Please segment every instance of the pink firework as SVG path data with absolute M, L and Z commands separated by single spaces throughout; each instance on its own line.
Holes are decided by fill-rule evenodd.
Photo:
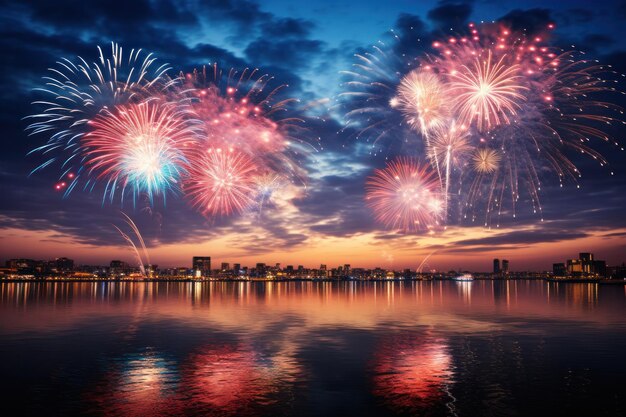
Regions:
M 241 73 L 231 70 L 227 76 L 223 76 L 216 64 L 208 68 L 184 75 L 187 85 L 194 90 L 195 97 L 192 106 L 197 116 L 203 123 L 208 147 L 226 149 L 236 149 L 256 159 L 262 159 L 263 164 L 273 170 L 299 175 L 300 169 L 294 159 L 296 155 L 306 152 L 306 145 L 301 139 L 303 119 L 291 117 L 292 105 L 298 101 L 292 98 L 281 98 L 281 92 L 287 85 L 269 86 L 273 78 L 265 74 L 261 75 L 257 70 L 244 69 Z
M 366 185 L 366 197 L 367 205 L 374 210 L 376 219 L 390 228 L 405 231 L 415 231 L 435 228 L 444 214 L 444 200 L 439 179 L 435 172 L 426 165 L 422 165 L 411 159 L 402 157 L 391 162 L 383 169 L 377 169 L 374 175 L 368 178 Z
M 521 84 L 520 65 L 509 63 L 506 55 L 496 58 L 489 50 L 485 56 L 477 57 L 468 65 L 462 65 L 460 69 L 450 74 L 450 94 L 455 97 L 455 105 L 459 120 L 462 125 L 469 126 L 474 120 L 478 131 L 487 131 L 494 127 L 504 123 L 509 124 L 511 116 L 516 114 L 525 98 L 522 93 L 526 88 Z
M 184 192 L 190 199 L 193 206 L 206 216 L 225 216 L 235 213 L 241 213 L 253 204 L 256 190 L 255 175 L 257 167 L 253 160 L 245 154 L 237 151 L 211 148 L 195 155 L 190 167 L 188 176 L 184 182 Z
M 179 107 L 157 100 L 153 100 L 144 103 L 121 105 L 112 110 L 105 110 L 89 122 L 90 129 L 80 142 L 84 149 L 84 164 L 89 170 L 97 173 L 97 178 L 106 181 L 107 185 L 106 191 L 112 198 L 117 188 L 121 186 L 122 192 L 129 189 L 135 198 L 139 193 L 146 193 L 150 199 L 178 186 L 180 177 L 185 172 L 186 160 L 185 153 L 189 146 L 197 140 L 198 133 Z
M 473 124 L 481 132 L 489 131 L 498 126 L 514 123 L 516 117 L 526 103 L 533 79 L 547 67 L 557 65 L 558 59 L 552 50 L 542 44 L 542 36 L 528 37 L 514 33 L 500 24 L 485 24 L 478 27 L 470 23 L 470 36 L 451 37 L 445 41 L 437 42 L 433 44 L 438 53 L 426 66 L 447 78 L 449 85 L 449 93 L 455 98 L 453 106 L 459 124 L 468 127 Z

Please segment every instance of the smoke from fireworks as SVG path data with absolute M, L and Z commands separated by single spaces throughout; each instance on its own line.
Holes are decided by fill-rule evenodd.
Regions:
M 373 209 L 376 219 L 390 228 L 405 231 L 414 231 L 431 229 L 438 225 L 443 213 L 443 199 L 437 174 L 426 165 L 422 165 L 408 158 L 400 158 L 387 164 L 386 168 L 376 170 L 374 175 L 368 178 L 366 185 L 366 201 L 368 206 Z

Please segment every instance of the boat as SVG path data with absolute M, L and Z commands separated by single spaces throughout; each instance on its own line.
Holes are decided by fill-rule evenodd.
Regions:
M 460 273 L 459 274 L 453 277 L 452 276 L 452 280 L 457 281 L 473 281 L 474 279 L 471 273 Z

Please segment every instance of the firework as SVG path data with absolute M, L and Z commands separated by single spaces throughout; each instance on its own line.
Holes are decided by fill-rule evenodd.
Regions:
M 498 169 L 501 158 L 500 154 L 496 150 L 487 148 L 480 148 L 475 151 L 472 158 L 473 167 L 476 172 L 489 174 L 494 172 Z
M 177 81 L 167 78 L 168 64 L 159 64 L 154 56 L 141 50 L 132 49 L 126 54 L 118 44 L 112 43 L 110 53 L 108 55 L 98 46 L 99 57 L 96 61 L 79 57 L 74 60 L 63 58 L 58 61 L 56 67 L 49 69 L 50 75 L 44 78 L 45 87 L 34 89 L 47 97 L 32 103 L 41 111 L 28 117 L 32 122 L 27 128 L 31 135 L 39 134 L 48 136 L 47 143 L 30 152 L 38 152 L 47 156 L 46 160 L 32 171 L 35 172 L 48 166 L 59 165 L 61 169 L 60 179 L 66 179 L 61 187 L 68 193 L 76 186 L 83 173 L 81 139 L 89 129 L 89 122 L 106 109 L 112 110 L 115 106 L 131 103 L 137 103 L 150 98 L 155 92 L 160 93 L 169 90 Z M 87 178 L 85 188 L 90 186 Z
M 520 66 L 509 62 L 505 61 L 506 55 L 496 59 L 490 49 L 485 56 L 477 56 L 470 66 L 462 65 L 460 70 L 451 72 L 450 77 L 449 93 L 455 98 L 455 112 L 462 125 L 469 126 L 474 120 L 479 131 L 489 130 L 503 123 L 510 123 L 510 116 L 514 116 L 521 107 L 521 102 L 526 98 L 522 93 L 526 88 L 521 84 Z
M 439 224 L 443 210 L 443 199 L 437 174 L 426 165 L 422 165 L 408 158 L 400 158 L 387 164 L 386 168 L 377 170 L 373 176 L 368 178 L 366 185 L 366 201 L 368 206 L 373 209 L 376 219 L 390 228 L 405 231 L 415 231 L 427 229 L 431 229 Z
M 206 140 L 206 148 L 234 149 L 260 161 L 268 169 L 300 179 L 304 176 L 297 159 L 315 149 L 304 140 L 306 130 L 303 126 L 305 120 L 296 116 L 293 108 L 298 101 L 294 98 L 284 97 L 282 92 L 287 85 L 271 86 L 273 78 L 266 74 L 259 74 L 258 70 L 244 70 L 240 73 L 231 69 L 226 77 L 216 64 L 208 68 L 181 76 L 185 78 L 187 85 L 194 90 L 193 110 L 204 125 Z
M 89 122 L 90 130 L 81 141 L 85 154 L 84 163 L 90 172 L 97 172 L 97 177 L 106 181 L 106 193 L 112 198 L 118 186 L 123 197 L 125 190 L 130 190 L 134 198 L 141 193 L 145 193 L 151 201 L 155 195 L 162 195 L 178 186 L 180 177 L 185 171 L 187 163 L 185 152 L 197 138 L 197 132 L 176 106 L 154 100 L 148 102 L 119 106 L 112 111 L 106 110 Z
M 224 216 L 245 211 L 254 203 L 256 165 L 252 159 L 244 153 L 230 150 L 215 149 L 211 148 L 194 159 L 194 163 L 190 166 L 189 173 L 184 182 L 184 192 L 190 198 L 192 205 L 206 216 Z
M 447 87 L 443 84 L 435 73 L 419 69 L 410 72 L 402 79 L 398 88 L 398 95 L 390 103 L 392 107 L 399 106 L 404 114 L 407 121 L 413 128 L 427 137 L 430 132 L 434 129 L 440 129 L 444 127 L 450 118 L 450 110 L 449 106 L 450 100 Z

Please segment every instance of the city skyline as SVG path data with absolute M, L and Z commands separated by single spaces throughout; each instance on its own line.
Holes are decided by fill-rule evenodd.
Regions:
M 372 267 L 345 263 L 336 265 L 324 263 L 313 265 L 307 265 L 300 263 L 286 264 L 279 262 L 259 262 L 259 259 L 249 264 L 227 260 L 217 260 L 207 255 L 193 256 L 189 265 L 161 265 L 156 262 L 140 265 L 120 259 L 115 259 L 99 264 L 80 263 L 69 257 L 59 257 L 47 260 L 24 258 L 13 258 L 4 260 L 6 270 L 0 269 L 0 274 L 21 276 L 33 272 L 37 275 L 66 275 L 72 272 L 88 272 L 87 268 L 136 271 L 146 277 L 146 273 L 142 268 L 149 269 L 148 276 L 155 272 L 163 275 L 165 271 L 182 271 L 179 275 L 186 275 L 198 278 L 212 276 L 216 273 L 231 271 L 236 274 L 261 269 L 269 271 L 308 271 L 316 272 L 323 271 L 345 273 L 350 270 L 369 271 L 375 270 L 390 271 L 411 271 L 429 273 L 440 273 L 468 271 L 483 274 L 491 274 L 495 276 L 506 276 L 510 273 L 551 273 L 555 277 L 569 276 L 606 275 L 607 268 L 611 267 L 621 271 L 625 268 L 626 262 L 612 264 L 596 258 L 593 252 L 579 252 L 579 258 L 567 258 L 565 262 L 552 262 L 552 268 L 537 270 L 511 268 L 511 262 L 507 259 L 493 258 L 490 262 L 491 268 L 469 270 L 463 267 L 443 269 L 434 268 L 428 262 L 428 258 L 423 259 L 416 268 L 378 265 Z M 483 260 L 486 266 L 488 260 Z M 173 274 L 169 272 L 165 276 Z
M 66 253 L 82 264 L 97 264 L 120 258 L 132 263 L 134 254 L 116 228 L 125 228 L 123 213 L 133 218 L 155 263 L 174 266 L 186 264 L 194 253 L 210 253 L 214 260 L 252 264 L 258 260 L 305 265 L 349 263 L 365 267 L 414 268 L 426 257 L 433 269 L 490 270 L 493 257 L 511 261 L 511 270 L 551 270 L 554 262 L 566 259 L 581 248 L 602 255 L 608 264 L 621 265 L 626 255 L 626 219 L 622 213 L 626 202 L 626 154 L 610 144 L 597 144 L 598 152 L 607 158 L 609 169 L 574 150 L 566 154 L 579 166 L 582 178 L 563 185 L 553 176 L 540 183 L 541 206 L 537 208 L 533 191 L 520 194 L 515 210 L 507 206 L 482 213 L 472 221 L 459 210 L 450 210 L 433 230 L 398 230 L 376 220 L 376 213 L 366 204 L 366 185 L 373 174 L 398 155 L 426 159 L 423 149 L 400 133 L 372 151 L 370 142 L 355 140 L 360 131 L 349 124 L 337 106 L 346 81 L 339 72 L 352 69 L 355 54 L 367 52 L 373 45 L 396 43 L 421 55 L 429 46 L 413 51 L 417 39 L 436 40 L 466 29 L 469 23 L 496 20 L 515 28 L 534 29 L 551 26 L 554 46 L 573 45 L 620 73 L 625 73 L 625 53 L 619 41 L 626 36 L 626 30 L 612 15 L 626 16 L 626 9 L 620 1 L 604 2 L 594 11 L 584 2 L 501 2 L 496 6 L 475 2 L 390 2 L 384 5 L 373 2 L 349 2 L 288 5 L 283 1 L 228 0 L 208 7 L 172 1 L 146 3 L 142 10 L 126 9 L 120 15 L 98 4 L 90 11 L 99 17 L 93 25 L 85 25 L 83 10 L 68 6 L 70 13 L 59 13 L 63 6 L 50 7 L 47 2 L 9 2 L 3 17 L 3 53 L 6 63 L 2 121 L 7 139 L 1 160 L 0 181 L 4 198 L 0 203 L 0 259 L 20 258 L 49 259 Z M 316 150 L 300 163 L 306 180 L 286 182 L 274 197 L 242 212 L 210 217 L 191 208 L 187 197 L 174 193 L 165 200 L 146 192 L 135 201 L 106 200 L 103 184 L 96 184 L 92 193 L 77 188 L 65 196 L 66 182 L 75 172 L 33 169 L 46 161 L 47 156 L 28 152 L 45 143 L 43 136 L 28 136 L 26 117 L 34 112 L 30 102 L 40 99 L 36 91 L 50 66 L 63 57 L 96 57 L 96 44 L 106 50 L 112 41 L 127 49 L 142 48 L 177 71 L 189 72 L 215 62 L 222 68 L 259 68 L 287 85 L 289 93 L 306 105 L 307 126 Z M 619 141 L 625 130 L 618 123 L 610 131 Z M 145 28 L 140 35 L 126 28 L 135 24 Z M 259 165 L 271 165 L 264 159 Z

